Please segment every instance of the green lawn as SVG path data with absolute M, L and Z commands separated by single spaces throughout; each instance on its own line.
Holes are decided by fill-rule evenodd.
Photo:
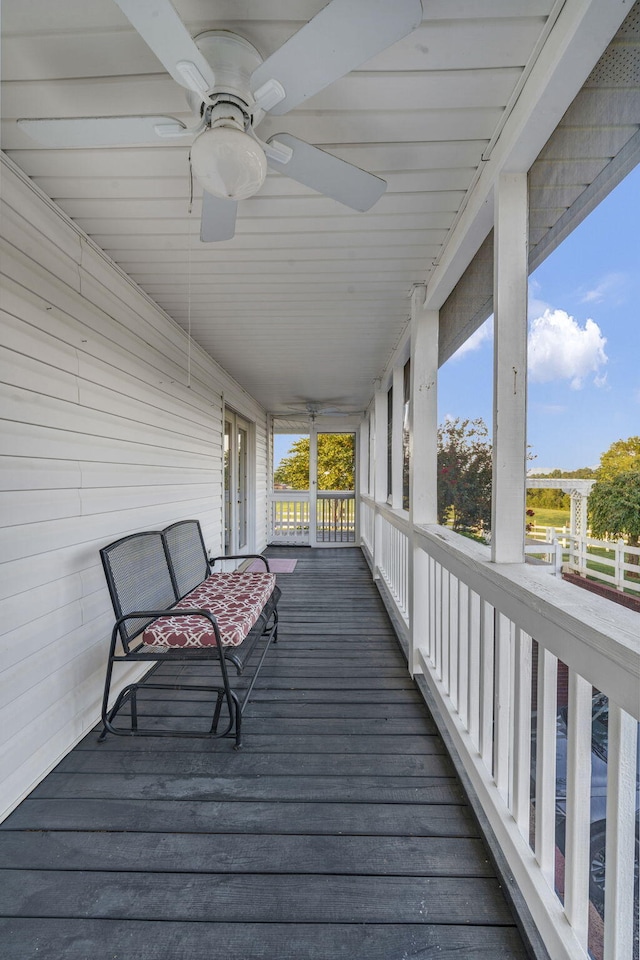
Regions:
M 534 516 L 525 518 L 527 521 L 539 526 L 561 527 L 569 524 L 570 516 L 569 510 L 558 508 L 554 508 L 534 507 Z

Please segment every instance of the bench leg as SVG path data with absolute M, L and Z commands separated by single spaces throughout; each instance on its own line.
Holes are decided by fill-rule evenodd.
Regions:
M 105 682 L 101 715 L 103 723 L 103 727 L 98 739 L 98 743 L 104 742 L 108 731 L 107 723 L 108 717 L 108 701 L 110 690 L 113 668 L 112 652 L 111 650 L 109 657 Z
M 237 751 L 241 749 L 242 745 L 242 710 L 236 694 L 232 692 L 234 703 L 235 713 L 236 741 L 233 748 Z
M 131 688 L 130 704 L 131 704 L 131 728 L 133 732 L 138 729 L 137 693 L 137 686 Z
M 224 691 L 218 691 L 217 695 L 216 706 L 214 711 L 210 733 L 214 734 L 216 733 L 220 717 L 223 701 L 225 696 Z

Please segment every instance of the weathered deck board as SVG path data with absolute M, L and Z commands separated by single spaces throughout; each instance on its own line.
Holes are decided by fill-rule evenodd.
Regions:
M 230 741 L 111 737 L 98 746 L 95 732 L 84 739 L 0 827 L 0 936 L 3 959 L 103 960 L 120 956 L 149 960 L 385 960 L 455 956 L 471 960 L 525 960 L 527 954 L 442 741 L 408 674 L 383 606 L 358 549 L 290 550 L 299 560 L 294 574 L 277 576 L 283 591 L 279 645 L 269 653 L 245 716 L 244 750 L 236 754 Z M 207 696 L 194 690 L 140 696 L 140 716 L 164 729 L 208 713 Z M 203 667 L 173 665 L 166 672 L 196 684 Z
M 22 960 L 37 960 L 44 956 L 64 960 L 110 960 L 135 956 L 136 960 L 303 960 L 405 960 L 432 960 L 447 956 L 472 960 L 519 960 L 524 957 L 521 941 L 514 927 L 408 924 L 326 924 L 278 923 L 256 924 L 243 921 L 235 924 L 208 922 L 191 923 L 81 919 L 9 919 L 2 927 L 5 943 L 15 947 L 14 955 Z
M 490 878 L 468 878 L 319 875 L 302 874 L 286 875 L 164 873 L 103 871 L 12 870 L 5 873 L 0 891 L 0 910 L 14 916 L 31 916 L 35 905 L 41 916 L 77 918 L 89 915 L 100 918 L 207 921 L 214 916 L 221 922 L 275 922 L 342 923 L 399 922 L 447 923 L 463 911 L 469 923 L 510 924 L 512 919 L 502 898 L 497 896 L 498 882 Z

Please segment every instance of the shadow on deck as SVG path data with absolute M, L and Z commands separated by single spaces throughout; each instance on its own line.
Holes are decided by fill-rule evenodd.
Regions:
M 110 738 L 100 747 L 94 731 L 77 746 L 3 824 L 0 833 L 0 938 L 4 960 L 35 958 L 165 960 L 403 960 L 455 956 L 465 960 L 519 960 L 528 956 L 475 822 L 433 721 L 410 677 L 360 549 L 271 548 L 269 555 L 299 557 L 295 573 L 277 576 L 282 589 L 280 642 L 269 652 L 245 717 L 245 747 L 237 754 L 229 741 Z M 170 708 L 175 715 L 197 712 L 199 704 L 177 692 Z

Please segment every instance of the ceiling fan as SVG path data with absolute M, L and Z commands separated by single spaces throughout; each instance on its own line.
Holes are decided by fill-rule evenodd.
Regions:
M 422 0 L 331 0 L 320 12 L 265 61 L 249 41 L 228 31 L 211 31 L 192 38 L 169 0 L 114 0 L 172 77 L 187 90 L 187 98 L 196 118 L 191 128 L 170 116 L 138 116 L 18 120 L 19 127 L 32 138 L 49 147 L 89 147 L 149 144 L 184 139 L 191 142 L 190 161 L 193 174 L 204 189 L 201 226 L 202 242 L 227 240 L 234 236 L 238 201 L 252 196 L 262 187 L 268 166 L 325 195 L 359 211 L 366 211 L 383 195 L 387 182 L 287 133 L 276 134 L 263 143 L 255 130 L 267 113 L 279 116 L 284 114 L 415 29 L 422 19 Z
M 303 400 L 299 403 L 287 404 L 287 409 L 293 413 L 301 413 L 309 417 L 313 422 L 318 417 L 348 417 L 362 414 L 361 410 L 354 411 L 353 408 L 345 403 L 344 398 L 338 398 L 324 402 L 307 400 Z

